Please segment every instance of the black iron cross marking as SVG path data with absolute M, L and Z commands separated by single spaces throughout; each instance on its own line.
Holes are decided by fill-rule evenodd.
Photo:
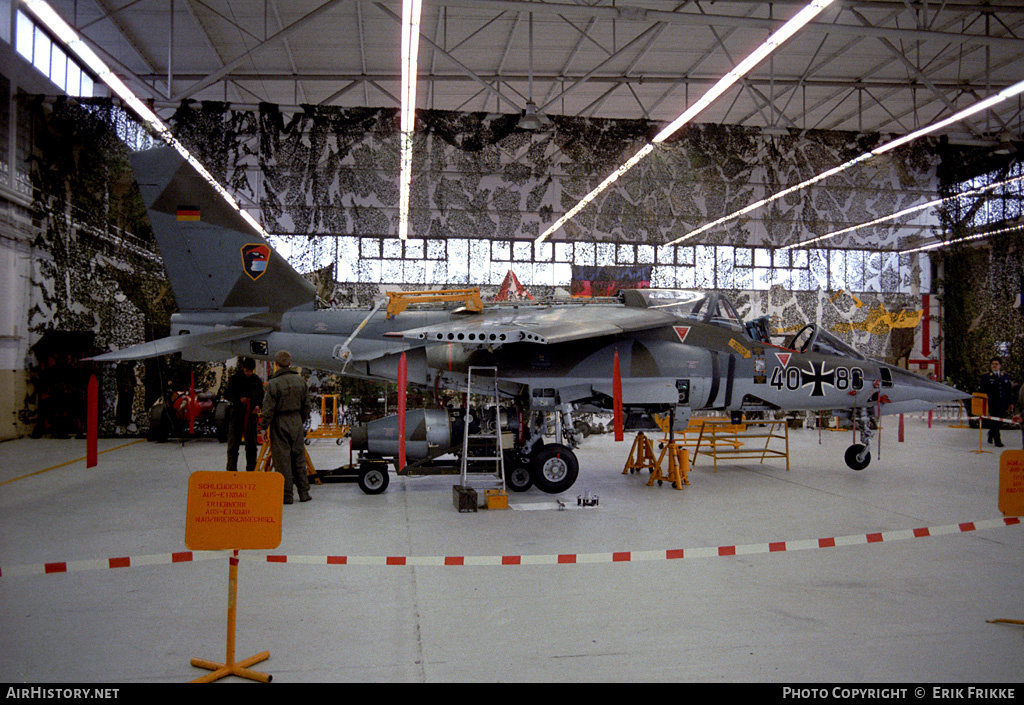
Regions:
M 811 372 L 800 370 L 801 378 L 801 387 L 813 385 L 810 397 L 821 397 L 825 396 L 823 385 L 835 386 L 835 369 L 825 374 L 824 369 L 825 362 L 818 363 L 810 362 Z

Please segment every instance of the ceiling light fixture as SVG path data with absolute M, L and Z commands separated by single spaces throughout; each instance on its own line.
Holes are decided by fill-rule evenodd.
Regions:
M 42 0 L 22 0 L 22 4 L 80 60 L 123 101 L 154 134 L 176 150 L 219 194 L 233 208 L 265 239 L 268 235 L 261 225 L 246 211 L 241 208 L 235 199 L 207 170 L 172 133 L 168 126 L 116 76 L 110 68 L 88 45 L 83 38 L 62 19 L 50 5 Z
M 1024 224 L 1016 224 L 1011 226 L 959 238 L 946 242 L 941 241 L 910 249 L 899 251 L 898 254 L 910 254 L 937 249 L 955 244 L 991 237 L 997 235 L 1024 230 Z
M 1009 132 L 1003 131 L 1005 132 L 1000 133 L 998 143 L 992 151 L 992 154 L 997 155 L 1004 156 L 1016 153 L 1016 148 L 1012 141 L 1012 138 Z
M 412 173 L 412 153 L 415 124 L 416 92 L 419 34 L 422 0 L 403 0 L 402 35 L 401 57 L 402 69 L 400 140 L 400 149 L 401 157 L 399 218 L 398 235 L 401 240 L 408 239 L 409 229 L 410 192 Z
M 830 4 L 834 0 L 814 0 L 802 9 L 774 33 L 762 44 L 722 78 L 697 101 L 658 133 L 653 139 L 586 196 L 575 206 L 568 211 L 534 241 L 540 244 L 566 223 L 603 191 L 653 150 L 653 145 L 665 141 L 684 125 L 695 117 L 789 38 L 808 23 Z
M 951 116 L 877 147 L 839 166 L 821 173 L 805 181 L 745 207 L 737 211 L 698 228 L 665 244 L 674 245 L 689 239 L 712 228 L 740 217 L 752 211 L 845 170 L 909 142 L 947 126 L 988 108 L 1024 91 L 1024 80 Z
M 527 101 L 524 108 L 522 115 L 517 123 L 517 127 L 522 130 L 531 131 L 539 130 L 543 125 L 538 114 L 536 104 L 532 101 Z

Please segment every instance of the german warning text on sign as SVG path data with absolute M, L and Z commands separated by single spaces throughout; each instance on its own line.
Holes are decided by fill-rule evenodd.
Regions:
M 185 545 L 191 550 L 254 549 L 272 549 L 280 545 L 281 535 L 284 476 L 276 472 L 254 472 L 238 473 L 219 471 L 198 471 L 190 474 L 189 481 Z
M 999 507 L 1004 516 L 1024 516 L 1024 450 L 1009 450 L 1001 452 L 1000 459 Z

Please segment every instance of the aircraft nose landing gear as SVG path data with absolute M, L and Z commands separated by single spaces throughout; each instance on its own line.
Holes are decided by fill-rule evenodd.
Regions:
M 854 411 L 854 425 L 860 432 L 861 443 L 852 444 L 845 453 L 845 462 L 852 470 L 859 471 L 867 467 L 871 460 L 870 447 L 870 441 L 873 433 L 870 427 L 870 414 L 865 410 L 859 409 Z
M 847 450 L 845 454 L 845 461 L 848 466 L 854 470 L 858 471 L 867 467 L 870 462 L 871 456 L 866 445 L 860 444 L 853 444 Z

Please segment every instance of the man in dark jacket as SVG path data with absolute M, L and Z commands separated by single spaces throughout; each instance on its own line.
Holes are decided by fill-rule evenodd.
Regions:
M 304 424 L 309 418 L 312 408 L 305 380 L 298 372 L 291 368 L 291 354 L 287 351 L 281 350 L 274 355 L 278 370 L 269 378 L 266 388 L 262 421 L 268 431 L 274 469 L 284 475 L 284 504 L 293 504 L 293 487 L 298 486 L 300 502 L 310 501 L 308 477 L 306 473 Z
M 987 416 L 1003 418 L 1013 404 L 1012 395 L 1012 384 L 1009 378 L 1001 369 L 1001 358 L 993 357 L 990 362 L 990 371 L 981 378 L 978 391 L 987 395 Z M 988 443 L 999 447 L 1003 447 L 1000 434 L 1001 421 L 989 420 L 985 424 L 988 429 Z
M 246 471 L 256 470 L 258 421 L 264 395 L 262 380 L 255 373 L 256 362 L 250 358 L 242 358 L 236 371 L 229 380 L 226 393 L 226 397 L 232 404 L 228 425 L 227 444 L 227 471 L 236 471 L 240 445 L 244 437 L 246 453 Z

